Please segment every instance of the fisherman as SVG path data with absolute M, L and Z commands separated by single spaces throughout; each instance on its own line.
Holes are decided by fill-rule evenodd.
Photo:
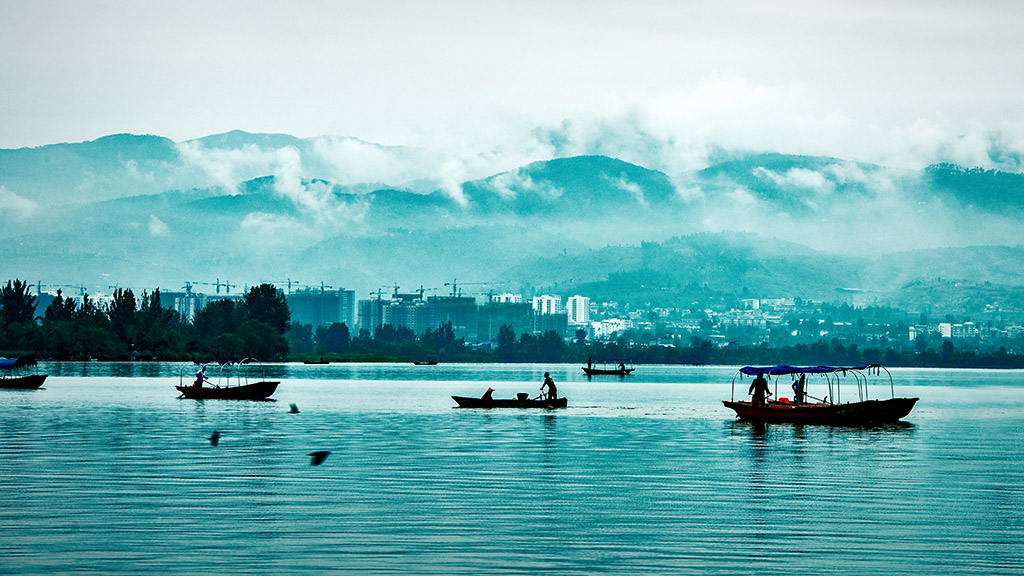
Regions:
M 544 377 L 544 381 L 541 387 L 541 391 L 543 392 L 544 388 L 547 387 L 547 399 L 552 400 L 557 399 L 557 390 L 554 382 L 549 373 L 545 371 Z
M 802 374 L 793 382 L 792 387 L 794 394 L 794 399 L 796 404 L 801 404 L 804 402 L 806 395 L 806 389 L 805 374 Z
M 489 402 L 493 401 L 492 394 L 494 390 L 493 388 L 488 388 L 485 393 L 481 396 L 481 400 Z
M 625 367 L 623 362 L 620 362 L 618 366 L 619 371 L 624 372 L 625 372 Z
M 204 381 L 208 381 L 205 375 L 205 366 L 203 366 L 196 372 L 196 378 L 193 385 L 194 387 L 198 388 L 202 387 Z
M 762 406 L 766 404 L 766 396 L 770 396 L 771 394 L 767 381 L 762 374 L 758 374 L 752 383 L 748 391 L 748 394 L 752 394 L 752 404 L 755 406 Z

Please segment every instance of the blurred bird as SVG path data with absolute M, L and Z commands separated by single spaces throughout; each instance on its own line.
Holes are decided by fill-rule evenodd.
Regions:
M 299 413 L 299 410 L 296 404 L 292 403 L 291 405 L 290 403 L 290 409 L 289 413 L 295 414 Z
M 328 451 L 317 451 L 309 454 L 312 457 L 311 461 L 311 465 L 315 466 L 321 464 L 327 457 L 331 453 Z
M 212 446 L 217 446 L 219 441 L 220 434 L 219 431 L 214 430 L 209 439 L 209 440 Z

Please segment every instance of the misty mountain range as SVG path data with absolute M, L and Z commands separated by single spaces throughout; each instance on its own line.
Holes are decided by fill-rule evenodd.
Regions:
M 382 146 L 349 138 L 300 138 L 235 132 L 179 143 L 157 136 L 114 135 L 89 142 L 0 151 L 0 248 L 3 274 L 53 286 L 83 284 L 105 292 L 108 285 L 177 289 L 184 283 L 229 280 L 236 284 L 297 280 L 300 284 L 355 288 L 362 296 L 383 286 L 442 288 L 446 281 L 493 290 L 538 290 L 622 300 L 676 302 L 708 295 L 840 299 L 922 305 L 950 280 L 966 280 L 970 286 L 1024 287 L 1020 222 L 1024 206 L 1024 175 L 937 164 L 922 170 L 897 169 L 827 157 L 719 151 L 710 167 L 672 174 L 602 155 L 582 155 L 529 162 L 500 171 L 477 173 L 502 163 L 485 154 L 459 159 L 419 148 Z

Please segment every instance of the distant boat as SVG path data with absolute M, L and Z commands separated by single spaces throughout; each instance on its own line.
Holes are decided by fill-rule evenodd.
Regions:
M 230 362 L 219 365 L 219 373 L 216 377 L 218 383 L 206 385 L 210 381 L 205 376 L 205 364 L 201 370 L 203 374 L 202 381 L 197 377 L 196 381 L 191 384 L 186 384 L 184 376 L 185 371 L 183 366 L 179 375 L 179 384 L 175 387 L 180 393 L 179 398 L 200 400 L 211 399 L 252 400 L 266 400 L 275 392 L 280 383 L 279 381 L 269 381 L 262 377 L 262 369 L 260 381 L 249 383 L 248 371 L 243 371 L 243 365 L 259 364 L 255 360 L 245 359 L 239 362 Z
M 27 368 L 36 366 L 37 364 L 34 356 L 29 356 L 13 358 L 0 358 L 0 388 L 17 389 L 37 389 L 41 387 L 48 375 L 32 374 L 25 373 Z
M 414 361 L 413 364 L 419 366 L 436 365 L 439 363 L 436 361 L 431 360 L 428 360 L 424 361 Z
M 474 397 L 451 396 L 460 408 L 563 408 L 567 407 L 567 398 L 565 397 L 554 399 L 531 399 L 527 393 L 519 393 L 516 398 L 510 399 L 498 399 Z
M 330 364 L 332 361 L 321 358 L 318 360 L 304 360 L 302 363 L 312 365 L 323 365 Z
M 723 404 L 736 412 L 738 418 L 745 421 L 766 422 L 815 423 L 838 425 L 871 425 L 897 422 L 909 414 L 919 398 L 895 398 L 892 376 L 884 367 L 875 364 L 866 366 L 846 367 L 817 366 L 813 367 L 776 366 L 768 367 L 743 367 L 738 373 L 751 376 L 818 375 L 825 377 L 829 393 L 822 400 L 806 394 L 806 386 L 800 385 L 802 398 L 791 399 L 784 397 L 766 400 L 765 404 L 756 405 L 749 401 L 724 400 Z M 889 378 L 892 397 L 888 399 L 876 400 L 867 399 L 867 376 L 885 371 Z M 843 403 L 839 401 L 839 377 L 847 375 L 854 377 L 858 390 L 858 401 Z M 735 396 L 735 377 L 733 383 L 733 396 Z M 806 402 L 808 397 L 814 402 Z M 798 388 L 794 382 L 794 391 Z
M 595 363 L 589 360 L 587 366 L 582 368 L 586 375 L 590 376 L 599 375 L 606 375 L 625 376 L 630 374 L 635 370 L 630 360 L 606 360 Z

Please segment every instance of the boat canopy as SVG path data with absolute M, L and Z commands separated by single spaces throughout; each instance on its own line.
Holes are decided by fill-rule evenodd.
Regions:
M 814 374 L 830 374 L 839 372 L 854 371 L 864 372 L 873 369 L 879 369 L 884 368 L 878 364 L 871 364 L 860 366 L 812 366 L 806 367 L 785 365 L 769 366 L 762 367 L 748 366 L 742 368 L 738 371 L 744 374 L 753 376 L 762 375 L 767 375 Z
M 27 366 L 36 366 L 36 360 L 34 356 L 25 356 L 27 357 L 7 358 L 0 358 L 0 368 L 12 369 Z

